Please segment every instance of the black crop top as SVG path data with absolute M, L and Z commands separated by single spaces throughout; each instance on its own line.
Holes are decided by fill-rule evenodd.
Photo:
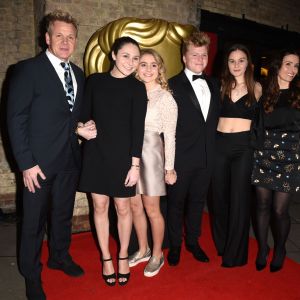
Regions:
M 239 118 L 253 120 L 255 116 L 255 109 L 257 105 L 256 103 L 253 104 L 248 107 L 245 103 L 248 96 L 248 94 L 246 94 L 243 96 L 235 102 L 233 102 L 226 94 L 223 100 L 220 115 L 220 117 L 231 118 Z

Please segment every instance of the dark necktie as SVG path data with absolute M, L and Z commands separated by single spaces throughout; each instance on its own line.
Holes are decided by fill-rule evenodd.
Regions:
M 75 97 L 74 96 L 74 89 L 71 75 L 69 62 L 67 63 L 61 62 L 61 66 L 63 67 L 64 71 L 64 75 L 65 87 L 66 95 L 69 106 L 70 111 L 72 111 L 73 110 Z
M 199 79 L 204 79 L 205 81 L 205 78 L 203 74 L 199 75 L 193 75 L 192 78 L 193 81 Z

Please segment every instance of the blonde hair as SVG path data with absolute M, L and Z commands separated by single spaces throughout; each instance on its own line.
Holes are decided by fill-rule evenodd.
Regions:
M 166 77 L 166 68 L 163 59 L 159 53 L 156 50 L 148 48 L 146 49 L 142 49 L 141 51 L 140 58 L 142 58 L 142 56 L 148 54 L 153 56 L 155 60 L 158 65 L 158 78 L 157 76 L 156 81 L 159 85 L 160 83 L 161 88 L 171 92 Z M 141 80 L 137 72 L 136 74 L 136 78 L 140 80 Z
M 198 31 L 193 31 L 187 38 L 183 39 L 182 48 L 182 54 L 185 55 L 187 51 L 189 45 L 193 45 L 197 47 L 206 46 L 207 48 L 207 50 L 209 50 L 210 40 L 209 36 L 206 33 Z

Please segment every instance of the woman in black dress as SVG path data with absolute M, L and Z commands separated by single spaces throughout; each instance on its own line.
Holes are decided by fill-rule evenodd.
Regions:
M 221 90 L 222 100 L 220 115 L 217 129 L 216 148 L 215 166 L 212 179 L 213 209 L 213 231 L 214 241 L 219 255 L 222 256 L 222 267 L 233 267 L 245 265 L 248 259 L 248 247 L 250 220 L 251 188 L 251 179 L 253 150 L 250 144 L 250 129 L 255 118 L 258 105 L 257 102 L 261 95 L 261 85 L 254 81 L 250 52 L 244 45 L 236 44 L 230 47 L 225 56 Z
M 111 53 L 114 65 L 110 72 L 93 74 L 88 78 L 85 95 L 85 102 L 83 110 L 82 123 L 90 119 L 94 120 L 97 128 L 97 138 L 85 142 L 81 177 L 79 187 L 80 191 L 91 192 L 94 209 L 94 220 L 100 248 L 102 253 L 103 271 L 103 278 L 108 285 L 115 285 L 116 277 L 109 248 L 109 221 L 108 216 L 109 198 L 113 196 L 118 218 L 118 230 L 120 241 L 120 250 L 118 260 L 118 284 L 123 285 L 129 281 L 128 248 L 132 225 L 132 219 L 130 207 L 130 198 L 136 194 L 135 186 L 139 177 L 139 163 L 142 150 L 144 131 L 144 122 L 146 113 L 147 97 L 144 84 L 132 76 L 138 66 L 140 54 L 139 44 L 129 37 L 121 37 L 113 44 Z
M 263 92 L 264 126 L 264 142 L 262 148 L 255 151 L 254 158 L 254 167 L 252 177 L 252 183 L 256 186 L 257 202 L 257 238 L 259 247 L 256 262 L 256 267 L 259 272 L 266 267 L 269 248 L 267 241 L 268 230 L 271 218 L 274 223 L 273 231 L 275 244 L 273 256 L 270 267 L 271 272 L 279 271 L 282 267 L 286 254 L 285 244 L 290 230 L 290 219 L 288 210 L 291 194 L 300 191 L 300 152 L 299 148 L 300 134 L 300 93 L 297 87 L 295 78 L 299 69 L 299 54 L 294 51 L 283 51 L 272 63 L 269 70 L 269 74 L 266 87 Z

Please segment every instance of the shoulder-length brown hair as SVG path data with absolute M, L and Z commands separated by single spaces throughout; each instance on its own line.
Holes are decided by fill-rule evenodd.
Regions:
M 280 52 L 275 56 L 271 62 L 269 67 L 268 76 L 263 91 L 263 106 L 266 113 L 269 113 L 273 111 L 275 105 L 278 100 L 280 93 L 280 89 L 278 81 L 278 73 L 282 65 L 284 57 L 288 55 L 295 55 L 299 57 L 299 53 L 295 50 L 291 49 L 285 49 Z M 290 82 L 289 88 L 291 105 L 291 107 L 295 108 L 300 109 L 300 94 L 299 87 L 297 87 L 297 76 Z
M 250 52 L 246 46 L 242 44 L 234 44 L 229 47 L 225 55 L 224 59 L 222 75 L 221 80 L 221 95 L 223 100 L 226 94 L 231 100 L 231 91 L 236 87 L 237 83 L 235 78 L 230 72 L 228 65 L 228 61 L 230 54 L 234 51 L 239 50 L 245 53 L 248 63 L 244 76 L 248 94 L 249 97 L 247 97 L 246 104 L 247 106 L 251 106 L 251 104 L 256 102 L 255 93 L 254 91 L 255 85 L 253 74 L 252 60 L 251 57 Z

